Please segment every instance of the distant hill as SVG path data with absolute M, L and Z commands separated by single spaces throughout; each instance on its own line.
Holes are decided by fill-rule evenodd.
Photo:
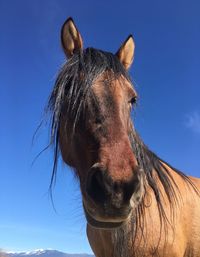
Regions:
M 37 250 L 29 252 L 19 252 L 15 253 L 11 252 L 3 253 L 5 252 L 0 253 L 0 257 L 94 257 L 94 255 L 84 254 L 69 254 L 54 250 L 45 250 L 39 249 L 41 250 Z

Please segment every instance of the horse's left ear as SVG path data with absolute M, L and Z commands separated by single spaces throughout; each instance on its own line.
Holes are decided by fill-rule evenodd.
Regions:
M 65 53 L 68 58 L 72 57 L 75 52 L 83 48 L 83 42 L 80 34 L 72 18 L 71 17 L 67 19 L 63 25 L 61 31 L 61 41 L 63 49 Z
M 135 44 L 133 39 L 132 35 L 129 35 L 129 36 L 125 41 L 117 52 L 116 54 L 122 64 L 123 64 L 126 69 L 129 69 L 133 61 L 134 55 Z

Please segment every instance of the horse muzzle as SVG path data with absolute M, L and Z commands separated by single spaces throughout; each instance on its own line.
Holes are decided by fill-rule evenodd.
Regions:
M 114 181 L 108 176 L 108 172 L 101 170 L 99 166 L 95 165 L 90 172 L 90 176 L 87 182 L 86 189 L 86 194 L 83 198 L 83 202 L 85 214 L 87 219 L 88 223 L 94 227 L 99 228 L 110 229 L 119 227 L 126 223 L 132 213 L 141 201 L 143 194 L 143 179 L 142 174 L 139 169 L 135 171 L 133 177 L 128 181 Z

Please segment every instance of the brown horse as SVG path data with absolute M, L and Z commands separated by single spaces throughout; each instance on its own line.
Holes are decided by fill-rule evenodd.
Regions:
M 70 17 L 63 25 L 61 33 L 61 40 L 63 48 L 68 60 L 64 65 L 59 74 L 49 101 L 49 107 L 52 112 L 52 119 L 51 142 L 55 144 L 55 158 L 52 179 L 53 183 L 56 173 L 56 167 L 59 150 L 65 163 L 74 168 L 76 175 L 80 182 L 83 206 L 87 222 L 87 233 L 90 244 L 97 257 L 148 257 L 152 256 L 171 257 L 200 257 L 200 180 L 187 176 L 156 156 L 142 141 L 135 130 L 129 114 L 137 101 L 137 94 L 131 82 L 128 72 L 133 60 L 135 47 L 133 37 L 129 36 L 119 49 L 117 53 L 113 54 L 92 48 L 83 49 L 83 44 L 81 36 Z

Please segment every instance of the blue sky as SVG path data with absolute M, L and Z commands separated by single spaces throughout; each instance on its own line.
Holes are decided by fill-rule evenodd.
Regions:
M 149 1 L 138 0 L 122 1 L 86 1 L 38 0 L 32 1 L 26 0 L 12 1 L 0 0 L 0 80 L 0 109 L 1 125 L 0 140 L 1 144 L 0 153 L 1 158 L 0 167 L 0 247 L 9 250 L 31 250 L 37 248 L 51 248 L 69 252 L 91 252 L 85 233 L 85 220 L 82 209 L 78 183 L 74 179 L 71 171 L 61 163 L 59 166 L 57 182 L 53 195 L 57 213 L 53 209 L 48 191 L 52 165 L 52 151 L 47 151 L 31 166 L 32 161 L 37 153 L 44 148 L 48 141 L 48 125 L 40 130 L 33 146 L 31 144 L 33 134 L 42 117 L 44 107 L 54 82 L 58 69 L 65 60 L 60 45 L 60 27 L 67 17 L 72 16 L 81 32 L 86 47 L 91 46 L 108 51 L 115 52 L 130 33 L 134 36 L 136 45 L 135 60 L 131 70 L 131 75 L 135 82 L 140 98 L 139 104 L 135 116 L 136 127 L 146 144 L 162 158 L 188 174 L 200 177 L 200 160 L 199 156 L 200 134 L 200 49 L 200 18 L 199 14 L 200 4 L 198 0 L 184 1 L 186 0 L 166 1 L 155 0 Z

